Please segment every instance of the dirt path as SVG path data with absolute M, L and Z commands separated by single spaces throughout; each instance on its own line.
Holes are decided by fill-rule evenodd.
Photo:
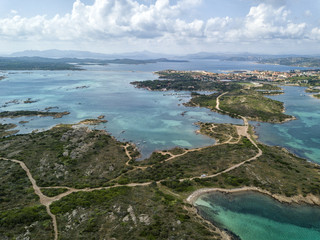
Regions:
M 249 127 L 248 121 L 246 117 L 240 116 L 243 120 L 244 125 L 242 126 L 236 126 L 237 128 L 237 132 L 239 136 L 239 138 L 238 142 L 240 141 L 241 137 L 242 136 L 247 137 L 253 145 L 257 148 L 258 152 L 255 156 L 242 162 L 232 166 L 229 168 L 221 172 L 203 177 L 201 178 L 210 178 L 218 176 L 224 173 L 230 172 L 231 171 L 241 166 L 246 163 L 253 161 L 260 157 L 263 153 L 256 143 L 252 138 L 252 136 L 248 133 Z M 218 110 L 222 110 L 219 108 L 220 104 L 220 100 L 219 102 L 220 97 L 228 93 L 229 92 L 225 92 L 217 97 L 216 102 L 216 109 Z M 232 138 L 232 136 L 229 140 L 221 144 L 231 144 L 230 142 Z M 182 179 L 179 181 L 188 180 L 192 180 L 196 178 L 197 177 L 192 177 L 194 178 Z
M 51 211 L 50 209 L 50 205 L 52 202 L 52 198 L 46 196 L 42 193 L 40 188 L 37 184 L 30 171 L 26 165 L 21 161 L 13 159 L 1 158 L 3 160 L 10 161 L 16 163 L 18 163 L 21 167 L 26 173 L 31 183 L 34 190 L 35 194 L 39 196 L 40 202 L 40 203 L 46 207 L 46 210 L 47 212 L 50 216 L 52 218 L 54 230 L 54 239 L 57 240 L 58 240 L 58 231 L 56 217 Z
M 220 106 L 220 97 L 221 97 L 229 92 L 226 92 L 220 95 L 216 98 L 216 108 L 215 106 L 216 109 L 221 111 Z
M 126 144 L 124 147 L 126 155 L 127 155 L 129 159 L 126 163 L 127 166 L 131 165 L 129 163 L 132 159 L 132 158 L 128 150 L 128 147 L 132 146 L 130 144 Z
M 65 188 L 69 190 L 65 192 L 49 199 L 51 199 L 50 205 L 49 203 L 50 206 L 53 202 L 61 200 L 62 198 L 67 196 L 73 193 L 82 192 L 91 192 L 99 190 L 104 190 L 111 189 L 113 188 L 126 186 L 129 187 L 146 186 L 152 183 L 153 182 L 147 182 L 143 183 L 132 183 L 123 185 L 117 184 L 116 184 L 112 186 L 95 188 L 91 188 L 77 189 L 63 186 L 55 187 L 45 187 L 45 189 L 50 189 Z
M 43 206 L 45 206 L 48 214 L 52 219 L 54 230 L 54 240 L 58 240 L 58 233 L 57 220 L 55 215 L 51 212 L 50 207 L 50 206 L 53 202 L 61 200 L 62 198 L 67 196 L 73 193 L 80 192 L 90 192 L 98 190 L 104 190 L 123 186 L 132 187 L 142 186 L 146 186 L 152 183 L 153 182 L 137 183 L 132 183 L 124 185 L 121 185 L 117 184 L 109 187 L 91 188 L 78 189 L 62 186 L 46 187 L 43 189 L 54 189 L 63 188 L 67 189 L 67 191 L 63 193 L 53 197 L 48 197 L 43 194 L 40 187 L 38 186 L 29 169 L 23 162 L 15 159 L 0 158 L 1 160 L 10 161 L 16 163 L 18 163 L 21 167 L 26 173 L 28 178 L 31 183 L 34 190 L 35 194 L 39 196 L 40 202 Z
M 257 155 L 249 159 L 235 165 L 233 165 L 233 166 L 218 173 L 214 174 L 201 177 L 202 178 L 211 178 L 216 177 L 224 173 L 226 173 L 231 171 L 239 167 L 248 162 L 254 161 L 255 160 L 260 157 L 263 153 L 261 149 L 258 149 L 258 151 L 259 151 Z M 179 180 L 181 181 L 188 180 L 192 180 L 196 178 L 199 178 L 197 177 L 191 177 L 193 178 L 183 179 Z

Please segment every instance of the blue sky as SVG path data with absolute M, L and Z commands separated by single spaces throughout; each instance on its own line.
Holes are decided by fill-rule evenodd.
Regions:
M 320 54 L 320 0 L 25 0 L 0 0 L 0 52 L 5 53 L 30 49 L 42 50 L 55 48 L 60 49 L 86 50 L 106 53 L 140 51 L 146 50 L 156 52 L 174 53 L 179 54 L 203 51 L 210 52 L 243 52 L 281 54 L 285 53 L 308 54 Z

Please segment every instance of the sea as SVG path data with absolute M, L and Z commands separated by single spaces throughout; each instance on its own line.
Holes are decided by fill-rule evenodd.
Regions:
M 254 192 L 227 193 L 216 192 L 210 194 L 201 196 L 195 203 L 201 215 L 212 222 L 221 229 L 225 229 L 233 233 L 238 238 L 244 240 L 315 240 L 320 239 L 320 208 L 315 206 L 281 203 L 270 197 L 260 193 Z
M 216 113 L 204 108 L 183 106 L 190 100 L 190 92 L 158 92 L 135 88 L 130 82 L 157 79 L 156 71 L 169 69 L 184 70 L 202 70 L 220 73 L 236 70 L 259 70 L 288 71 L 301 68 L 277 65 L 267 65 L 250 62 L 221 61 L 217 60 L 191 60 L 187 62 L 170 62 L 135 65 L 113 64 L 102 66 L 91 65 L 84 67 L 85 71 L 4 71 L 0 73 L 7 77 L 0 81 L 0 111 L 34 110 L 69 111 L 70 114 L 57 119 L 50 117 L 33 117 L 6 118 L 0 119 L 0 123 L 15 123 L 19 134 L 29 133 L 33 131 L 44 131 L 60 123 L 73 124 L 85 119 L 94 118 L 103 115 L 108 122 L 100 124 L 96 128 L 105 130 L 120 141 L 126 141 L 135 144 L 142 154 L 141 160 L 147 158 L 153 151 L 169 149 L 176 147 L 193 148 L 212 145 L 214 140 L 195 132 L 200 129 L 195 123 L 199 121 L 205 122 L 242 124 L 242 120 L 236 119 Z M 284 206 L 262 194 L 252 193 L 247 195 L 227 195 L 228 200 L 225 204 L 225 195 L 214 194 L 199 198 L 197 202 L 203 216 L 212 216 L 212 221 L 240 236 L 242 240 L 261 239 L 320 239 L 319 220 L 317 224 L 313 222 L 314 216 L 310 207 Z M 296 120 L 280 124 L 275 124 L 252 122 L 260 141 L 267 144 L 284 147 L 295 154 L 308 160 L 320 164 L 320 130 L 318 126 L 320 121 L 320 100 L 312 97 L 301 87 L 283 86 L 284 94 L 269 97 L 284 102 L 287 114 L 295 116 Z M 281 215 L 273 215 L 280 209 Z M 295 221 L 300 215 L 304 217 Z M 298 233 L 305 237 L 299 238 Z M 308 219 L 305 224 L 301 221 Z

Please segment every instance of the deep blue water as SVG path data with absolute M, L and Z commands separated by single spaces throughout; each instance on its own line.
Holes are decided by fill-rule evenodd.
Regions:
M 217 226 L 223 229 L 227 229 L 237 235 L 243 240 L 313 240 L 320 239 L 320 208 L 306 205 L 295 205 L 283 204 L 265 195 L 254 192 L 249 192 L 226 194 L 217 192 L 201 196 L 196 202 L 197 207 L 201 215 L 212 222 Z

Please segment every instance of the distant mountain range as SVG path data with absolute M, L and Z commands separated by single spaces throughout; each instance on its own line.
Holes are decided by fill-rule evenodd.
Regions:
M 39 50 L 28 50 L 20 52 L 16 52 L 9 55 L 8 57 L 32 57 L 55 58 L 76 58 L 81 59 L 85 58 L 98 59 L 123 59 L 123 58 L 140 60 L 153 59 L 165 58 L 169 58 L 174 57 L 171 55 L 155 53 L 146 51 L 138 52 L 125 53 L 113 54 L 107 54 L 85 51 L 63 50 L 50 49 L 52 50 L 37 51 Z
M 181 55 L 179 56 L 166 54 L 147 52 L 149 51 L 113 54 L 107 54 L 84 51 L 64 50 L 59 50 L 53 49 L 44 51 L 30 50 L 13 53 L 4 57 L 0 57 L 0 70 L 23 69 L 72 69 L 77 70 L 81 69 L 80 65 L 96 64 L 100 65 L 113 64 L 143 64 L 161 62 L 184 62 L 190 60 L 205 60 L 214 59 L 222 61 L 248 61 L 266 64 L 277 64 L 290 66 L 309 67 L 317 68 L 320 67 L 320 55 L 270 55 L 262 54 L 240 53 L 217 53 L 201 52 L 193 54 Z
M 263 59 L 285 58 L 292 58 L 305 57 L 305 58 L 309 57 L 315 58 L 320 57 L 319 55 L 311 55 L 313 56 L 307 55 L 293 55 L 295 54 L 277 55 L 258 54 L 250 53 L 218 53 L 198 52 L 200 53 L 191 54 L 184 56 L 184 58 L 189 59 L 217 59 L 221 60 L 240 61 L 259 61 Z
M 7 57 L 32 57 L 55 58 L 69 58 L 86 59 L 84 58 L 109 60 L 114 59 L 133 59 L 138 60 L 157 59 L 161 58 L 174 59 L 182 60 L 180 59 L 216 59 L 220 60 L 243 61 L 260 61 L 264 59 L 281 58 L 313 57 L 320 57 L 319 55 L 287 55 L 269 55 L 265 54 L 243 53 L 219 53 L 201 52 L 192 54 L 182 55 L 165 54 L 161 53 L 155 53 L 147 51 L 136 52 L 122 53 L 108 54 L 85 51 L 67 50 L 62 50 L 52 49 L 50 50 L 39 51 L 37 50 L 29 50 L 18 52 L 16 52 L 6 56 Z

